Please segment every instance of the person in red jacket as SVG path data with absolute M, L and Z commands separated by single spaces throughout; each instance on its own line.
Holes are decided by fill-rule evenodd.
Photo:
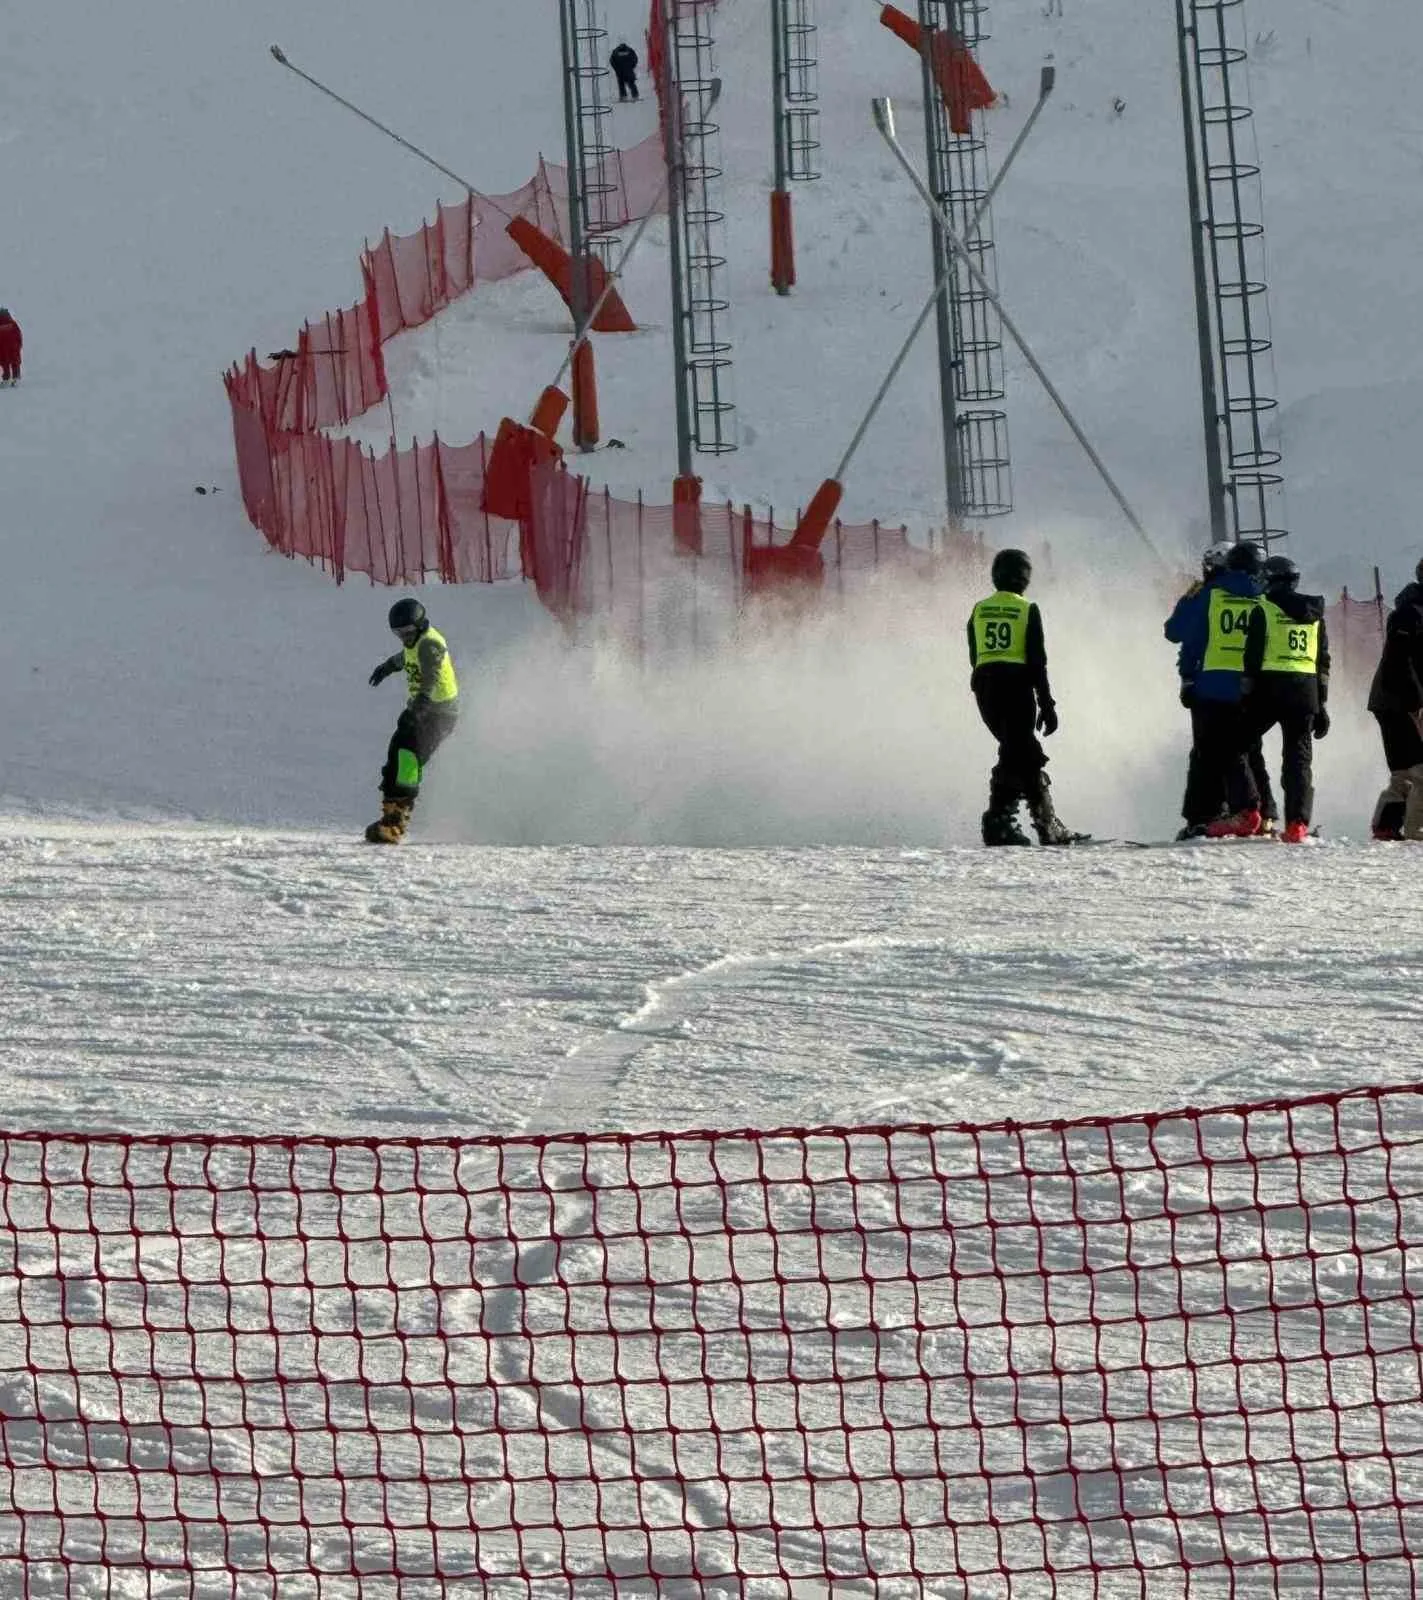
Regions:
M 20 378 L 21 372 L 22 333 L 19 326 L 6 308 L 0 306 L 0 384 L 17 384 Z

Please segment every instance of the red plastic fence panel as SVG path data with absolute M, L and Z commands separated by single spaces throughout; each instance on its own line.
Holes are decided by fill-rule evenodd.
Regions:
M 0 1134 L 0 1594 L 108 1599 L 179 1595 L 191 1600 L 616 1600 L 620 1597 L 960 1596 L 978 1600 L 1351 1596 L 1404 1600 L 1423 1589 L 1423 1388 L 1419 1334 L 1423 1234 L 1423 1086 L 1208 1111 L 1037 1126 L 838 1128 L 424 1141 Z

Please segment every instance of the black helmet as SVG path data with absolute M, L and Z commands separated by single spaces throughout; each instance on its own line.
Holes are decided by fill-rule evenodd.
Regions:
M 1295 589 L 1300 581 L 1300 573 L 1296 563 L 1289 556 L 1275 555 L 1266 559 L 1263 568 L 1263 576 L 1268 589 Z
M 1248 541 L 1241 541 L 1233 545 L 1226 562 L 1227 571 L 1244 573 L 1253 577 L 1260 577 L 1263 565 L 1263 553 L 1259 545 Z
M 1029 556 L 1024 551 L 1009 548 L 998 552 L 993 559 L 991 570 L 991 580 L 997 590 L 1020 593 L 1026 589 L 1031 579 L 1032 567 Z
M 428 625 L 427 615 L 424 606 L 414 597 L 406 597 L 396 602 L 390 609 L 388 616 L 388 623 L 391 630 L 399 634 L 409 631 L 416 633 L 423 632 Z

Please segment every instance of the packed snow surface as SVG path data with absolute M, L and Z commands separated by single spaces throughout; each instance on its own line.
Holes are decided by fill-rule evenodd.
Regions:
M 1414 846 L 1214 844 L 1142 852 L 1112 845 L 1072 852 L 905 849 L 487 849 L 425 842 L 385 851 L 310 834 L 10 824 L 0 836 L 0 947 L 7 1023 L 0 1053 L 0 1126 L 365 1134 L 1055 1118 L 1284 1096 L 1363 1081 L 1415 1081 L 1423 1067 L 1423 922 L 1399 876 L 1418 870 Z

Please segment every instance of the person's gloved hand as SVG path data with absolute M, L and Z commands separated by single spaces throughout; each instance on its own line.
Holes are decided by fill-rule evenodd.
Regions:
M 1194 704 L 1194 687 L 1192 683 L 1183 681 L 1180 687 L 1179 696 L 1180 704 L 1187 709 L 1191 709 Z
M 417 713 L 423 712 L 429 709 L 432 703 L 427 694 L 418 693 L 409 700 L 409 709 Z
M 374 687 L 379 685 L 388 676 L 397 670 L 388 659 L 381 662 L 369 677 L 369 684 Z
M 1254 691 L 1256 686 L 1254 678 L 1242 676 L 1240 687 L 1242 700 L 1247 699 Z
M 1045 700 L 1040 703 L 1035 727 L 1046 737 L 1053 735 L 1059 727 L 1059 720 L 1054 702 L 1050 700 Z
M 1327 736 L 1331 726 L 1331 720 L 1326 707 L 1321 707 L 1314 715 L 1312 726 L 1313 735 L 1317 739 L 1321 739 Z

